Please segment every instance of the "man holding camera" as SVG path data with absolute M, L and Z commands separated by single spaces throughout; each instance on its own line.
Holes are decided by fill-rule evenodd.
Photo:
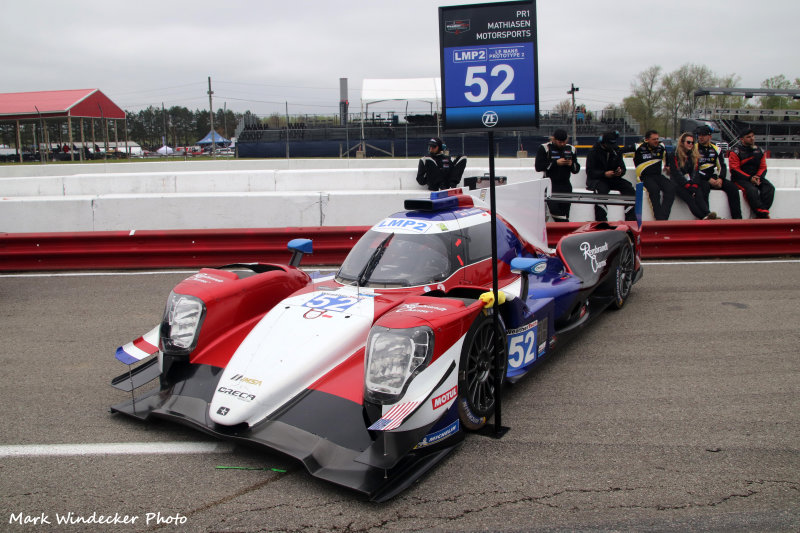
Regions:
M 568 136 L 566 130 L 556 128 L 549 142 L 541 145 L 538 149 L 535 160 L 535 171 L 543 172 L 545 176 L 551 180 L 553 192 L 562 193 L 572 193 L 572 187 L 570 179 L 571 175 L 579 173 L 580 165 L 576 156 L 576 151 L 572 145 L 567 144 Z M 554 202 L 548 201 L 548 207 L 553 220 L 557 222 L 569 222 L 570 202 Z

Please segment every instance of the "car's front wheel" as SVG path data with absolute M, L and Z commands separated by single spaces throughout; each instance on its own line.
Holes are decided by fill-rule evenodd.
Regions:
M 482 428 L 493 413 L 497 396 L 496 377 L 499 373 L 502 381 L 505 375 L 507 357 L 506 350 L 506 337 L 502 324 L 496 329 L 492 317 L 480 313 L 468 332 L 462 350 L 459 369 L 458 392 L 458 408 L 461 422 L 468 430 L 477 430 Z M 501 363 L 498 368 L 495 352 L 499 348 Z

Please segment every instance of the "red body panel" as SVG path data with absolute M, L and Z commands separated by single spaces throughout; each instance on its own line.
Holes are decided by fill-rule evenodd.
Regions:
M 309 387 L 309 389 L 316 390 L 344 398 L 362 405 L 363 397 L 364 369 L 365 349 L 361 348 L 349 358 L 323 377 Z
M 225 368 L 235 350 L 261 317 L 276 304 L 294 292 L 310 284 L 312 279 L 304 272 L 292 267 L 281 267 L 281 269 L 248 276 L 240 279 L 236 273 L 218 269 L 201 269 L 198 273 L 183 281 L 175 287 L 174 292 L 198 297 L 206 304 L 206 314 L 196 349 L 192 353 L 191 362 Z

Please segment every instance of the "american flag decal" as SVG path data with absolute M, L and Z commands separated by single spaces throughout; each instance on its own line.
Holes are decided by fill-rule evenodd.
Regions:
M 420 404 L 420 402 L 405 402 L 407 403 L 398 404 L 393 407 L 377 421 L 367 429 L 369 430 L 380 431 L 386 431 L 395 429 L 401 425 L 404 419 L 416 409 Z

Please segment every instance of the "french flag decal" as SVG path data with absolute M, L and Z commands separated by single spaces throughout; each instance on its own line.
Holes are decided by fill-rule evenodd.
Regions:
M 156 326 L 151 331 L 129 343 L 123 346 L 117 348 L 116 354 L 116 358 L 123 363 L 130 365 L 135 363 L 152 355 L 158 351 L 158 343 L 160 326 Z
M 420 402 L 408 402 L 396 405 L 385 414 L 381 418 L 368 428 L 368 430 L 381 431 L 387 431 L 395 429 L 400 426 L 404 419 L 416 409 L 420 404 Z

